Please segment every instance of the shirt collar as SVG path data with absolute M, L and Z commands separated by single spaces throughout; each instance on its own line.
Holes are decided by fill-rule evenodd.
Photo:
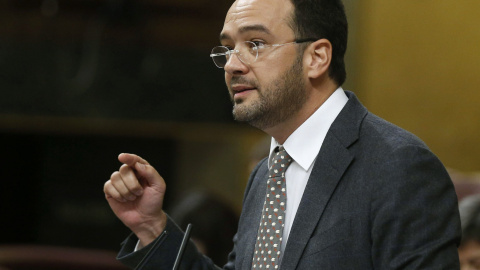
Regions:
M 339 87 L 311 116 L 288 137 L 283 146 L 287 152 L 305 171 L 309 170 L 319 152 L 328 131 L 331 125 L 345 105 L 347 103 L 348 99 L 343 89 Z M 270 151 L 270 157 L 275 148 L 281 145 L 272 137 Z M 269 168 L 270 166 L 270 159 L 269 157 Z

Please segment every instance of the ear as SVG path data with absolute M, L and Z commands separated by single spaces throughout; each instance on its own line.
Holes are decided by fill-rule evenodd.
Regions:
M 319 77 L 325 74 L 328 74 L 328 69 L 330 65 L 332 56 L 332 46 L 330 42 L 326 39 L 321 39 L 311 43 L 306 52 L 306 56 L 308 57 L 307 61 L 308 77 L 314 79 Z

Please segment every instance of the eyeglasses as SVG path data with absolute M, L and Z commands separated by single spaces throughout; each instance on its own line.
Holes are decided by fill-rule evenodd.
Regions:
M 258 59 L 258 55 L 266 48 L 278 47 L 291 44 L 298 44 L 308 42 L 313 42 L 319 39 L 309 38 L 307 39 L 296 40 L 292 42 L 280 44 L 274 44 L 270 45 L 264 44 L 257 44 L 251 41 L 245 41 L 238 44 L 238 49 L 231 49 L 225 46 L 218 46 L 213 48 L 210 55 L 215 65 L 219 68 L 224 68 L 226 64 L 232 55 L 236 54 L 240 61 L 248 65 L 254 63 Z

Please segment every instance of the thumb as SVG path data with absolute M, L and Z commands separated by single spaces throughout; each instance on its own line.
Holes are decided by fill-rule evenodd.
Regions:
M 125 164 L 131 167 L 134 167 L 137 162 L 148 165 L 149 163 L 145 160 L 139 156 L 134 154 L 125 153 L 121 153 L 118 157 L 118 159 L 120 162 Z
M 163 186 L 164 185 L 164 181 L 162 177 L 159 174 L 153 167 L 147 164 L 145 164 L 141 162 L 136 162 L 134 165 L 137 175 L 137 177 L 141 178 L 147 181 L 148 184 L 151 185 Z

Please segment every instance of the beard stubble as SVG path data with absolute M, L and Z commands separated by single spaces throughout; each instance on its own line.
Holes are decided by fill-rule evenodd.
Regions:
M 285 72 L 279 76 L 270 83 L 264 87 L 260 87 L 257 81 L 250 81 L 242 77 L 233 77 L 230 85 L 244 83 L 257 87 L 258 99 L 252 100 L 249 105 L 242 101 L 236 102 L 231 98 L 234 105 L 233 110 L 233 116 L 236 121 L 245 122 L 259 129 L 264 130 L 279 124 L 287 120 L 300 110 L 305 103 L 307 99 L 305 83 L 302 77 L 302 60 L 304 58 L 299 55 L 292 66 Z

